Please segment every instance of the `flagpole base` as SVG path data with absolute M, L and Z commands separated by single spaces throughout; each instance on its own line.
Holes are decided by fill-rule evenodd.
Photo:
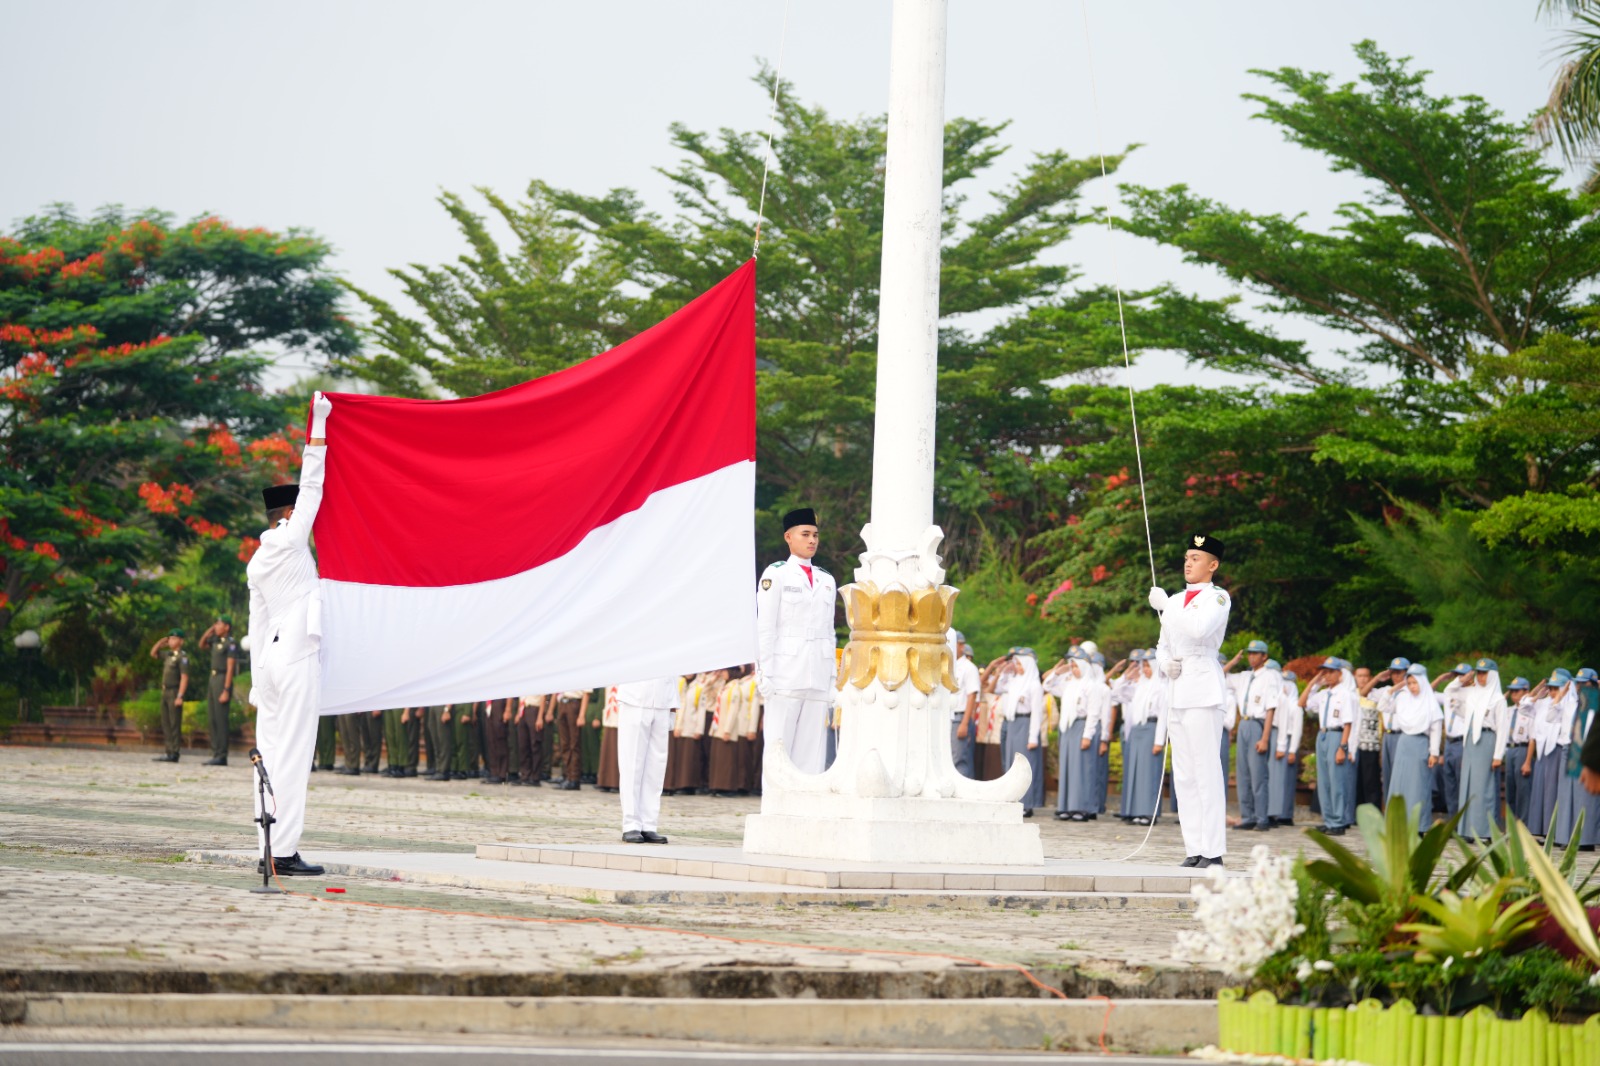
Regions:
M 988 781 L 971 780 L 956 771 L 949 737 L 959 704 L 946 640 L 958 591 L 941 583 L 944 576 L 936 551 L 943 533 L 930 526 L 911 548 L 889 549 L 879 544 L 876 530 L 870 524 L 861 534 L 868 545 L 854 583 L 841 589 L 852 636 L 842 656 L 838 694 L 842 724 L 837 759 L 822 775 L 797 770 L 779 738 L 764 750 L 762 812 L 746 819 L 745 851 L 756 854 L 880 863 L 1043 865 L 1038 826 L 1024 824 L 1021 800 L 1031 784 L 1031 769 L 1020 755 L 1002 778 Z

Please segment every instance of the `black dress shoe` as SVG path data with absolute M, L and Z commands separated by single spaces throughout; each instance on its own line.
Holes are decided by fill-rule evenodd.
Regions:
M 152 761 L 157 762 L 178 762 L 178 756 L 174 755 L 168 755 L 164 754 L 159 756 L 153 757 Z
M 1034 810 L 1031 808 L 1025 808 L 1021 817 L 1026 818 L 1032 818 L 1034 815 Z
M 1069 819 L 1074 822 L 1084 822 L 1086 819 L 1085 815 L 1081 812 L 1069 812 Z
M 401 776 L 409 778 L 414 778 L 419 776 L 417 767 L 413 766 L 403 768 Z
M 643 842 L 651 844 L 668 844 L 668 839 L 666 836 L 654 831 L 642 831 L 641 835 Z
M 214 758 L 203 763 L 204 766 L 226 766 L 227 762 L 226 758 Z
M 1326 835 L 1333 836 L 1342 836 L 1346 834 L 1346 827 L 1336 827 L 1325 830 Z
M 318 865 L 307 864 L 297 853 L 288 857 L 274 857 L 274 865 L 275 873 L 279 876 L 323 876 L 324 868 Z
M 1204 861 L 1198 856 L 1187 856 L 1180 865 L 1182 867 L 1191 868 L 1199 866 Z
M 337 775 L 350 776 L 359 776 L 361 772 L 358 768 L 343 766 L 336 769 L 335 772 Z
M 623 842 L 634 844 L 640 844 L 645 842 L 644 834 L 637 830 L 631 830 L 623 833 L 622 838 Z
M 1273 823 L 1269 821 L 1260 821 L 1255 826 L 1255 831 L 1259 831 L 1263 832 L 1272 830 L 1275 827 Z
M 1258 823 L 1254 821 L 1248 821 L 1246 822 L 1242 822 L 1235 828 L 1239 831 L 1252 831 L 1256 829 L 1258 825 Z
M 1065 821 L 1070 819 L 1070 814 L 1064 811 L 1057 811 L 1055 814 L 1055 820 Z
M 1206 857 L 1197 862 L 1196 866 L 1200 868 L 1213 867 L 1220 867 L 1224 866 L 1222 857 Z
M 505 783 L 505 779 L 500 777 L 489 777 L 485 779 L 485 784 L 501 784 Z
M 581 788 L 579 781 L 575 780 L 568 780 L 561 785 L 562 790 L 580 790 Z

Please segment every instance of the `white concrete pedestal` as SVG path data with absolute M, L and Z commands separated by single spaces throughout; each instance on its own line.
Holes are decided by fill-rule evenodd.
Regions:
M 762 812 L 746 818 L 745 851 L 755 854 L 879 863 L 971 864 L 1021 866 L 1039 866 L 1045 862 L 1038 827 L 1024 823 L 1018 803 L 913 797 L 882 799 L 826 795 L 783 793 L 764 800 Z

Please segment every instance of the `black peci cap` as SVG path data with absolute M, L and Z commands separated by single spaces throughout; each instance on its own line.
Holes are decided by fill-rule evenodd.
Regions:
M 297 500 L 299 488 L 298 484 L 283 484 L 266 487 L 263 491 L 263 497 L 265 508 L 268 512 L 282 508 L 293 506 Z
M 786 513 L 783 518 L 783 527 L 784 533 L 793 527 L 806 525 L 815 526 L 819 525 L 816 513 L 813 508 L 799 508 Z
M 1223 560 L 1225 552 L 1225 546 L 1220 540 L 1208 534 L 1193 534 L 1186 545 L 1185 550 L 1200 550 L 1212 554 L 1219 562 Z

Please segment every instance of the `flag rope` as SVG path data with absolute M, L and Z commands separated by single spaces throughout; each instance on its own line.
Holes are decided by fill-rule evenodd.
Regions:
M 764 220 L 764 206 L 769 175 L 773 158 L 772 145 L 775 133 L 776 113 L 781 86 L 781 74 L 785 50 L 789 9 L 789 1 L 785 0 L 778 58 L 773 74 L 773 92 L 770 108 L 762 177 L 758 205 L 758 216 L 754 234 L 752 259 L 758 258 L 762 224 Z
M 1124 361 L 1124 380 L 1127 393 L 1147 550 L 1152 588 L 1158 584 L 1155 565 L 1135 400 L 1119 268 L 1113 239 L 1110 249 L 1110 258 L 1117 303 L 1119 331 Z M 1087 73 L 1089 78 L 1096 147 L 1103 179 L 1108 179 L 1098 102 L 1087 0 L 1079 0 L 1083 23 Z M 1158 819 L 1164 794 L 1171 736 L 1162 753 L 1162 771 L 1159 778 L 1155 806 L 1149 819 L 1149 828 L 1137 848 L 1117 861 L 1129 861 L 1145 849 Z M 1115 234 L 1108 214 L 1104 219 L 1108 236 Z M 1129 755 L 1124 744 L 1124 774 Z

